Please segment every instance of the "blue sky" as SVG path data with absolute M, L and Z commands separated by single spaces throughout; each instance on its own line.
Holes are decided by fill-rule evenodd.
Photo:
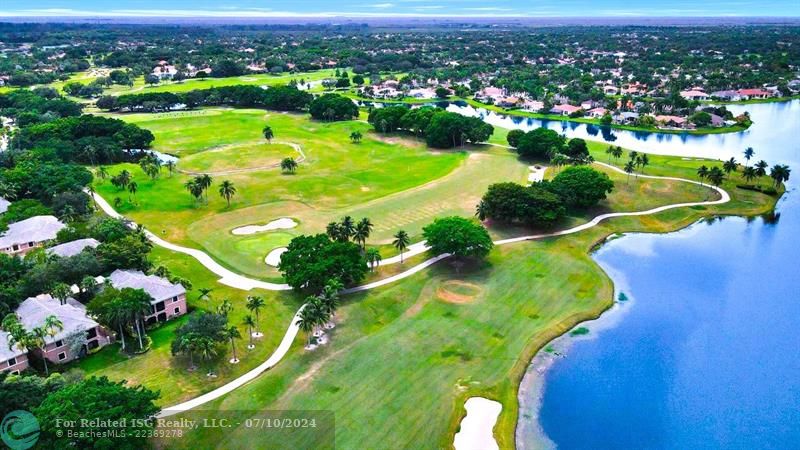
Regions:
M 1 16 L 131 16 L 154 17 L 166 16 L 183 17 L 315 17 L 338 16 L 371 17 L 442 16 L 481 17 L 541 17 L 590 16 L 613 17 L 665 16 L 800 16 L 800 0 L 673 0 L 658 2 L 648 2 L 624 0 L 363 0 L 229 0 L 225 1 L 197 0 L 117 0 L 113 1 L 93 0 L 2 0 Z

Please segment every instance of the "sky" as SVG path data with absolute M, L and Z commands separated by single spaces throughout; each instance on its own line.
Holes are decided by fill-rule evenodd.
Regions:
M 333 17 L 338 16 L 361 17 L 589 17 L 705 17 L 709 16 L 724 17 L 741 16 L 800 17 L 800 0 L 674 0 L 655 2 L 620 0 L 351 0 L 134 0 L 1 0 L 0 17 L 27 16 L 77 17 L 86 16 L 131 17 L 245 17 L 253 18 L 286 17 Z

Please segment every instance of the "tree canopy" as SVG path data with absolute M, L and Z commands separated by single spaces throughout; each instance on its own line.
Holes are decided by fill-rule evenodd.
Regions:
M 359 246 L 352 242 L 331 240 L 325 233 L 311 236 L 299 236 L 292 239 L 287 248 L 286 252 L 281 255 L 281 261 L 278 267 L 289 285 L 298 290 L 307 290 L 313 292 L 319 292 L 330 279 L 337 279 L 346 285 L 351 285 L 361 282 L 368 270 L 367 264 Z
M 493 247 L 493 243 L 487 231 L 483 226 L 463 217 L 451 216 L 452 217 L 439 218 L 423 228 L 423 236 L 434 254 L 448 253 L 456 257 L 472 257 L 481 258 L 486 256 Z

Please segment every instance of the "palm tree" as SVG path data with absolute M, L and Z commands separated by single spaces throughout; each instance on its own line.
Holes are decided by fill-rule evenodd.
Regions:
M 168 170 L 169 176 L 171 177 L 176 167 L 176 165 L 175 161 L 171 160 L 168 160 L 165 164 Z
M 782 183 L 789 180 L 791 169 L 786 165 L 775 164 L 777 165 L 773 166 L 770 172 L 770 177 L 774 180 L 776 189 Z
M 229 299 L 223 299 L 223 300 L 217 308 L 217 313 L 223 316 L 227 317 L 230 312 L 232 311 L 233 307 L 233 305 Z
M 202 188 L 202 189 L 206 194 L 206 200 L 208 200 L 208 196 L 207 191 L 210 187 L 212 184 L 213 180 L 211 176 L 207 174 L 203 174 L 197 177 L 196 178 L 197 182 Z
M 144 345 L 143 337 L 146 337 L 146 332 L 144 322 L 144 317 L 152 311 L 152 306 L 147 295 L 143 295 L 141 296 L 135 296 L 132 298 L 129 297 L 125 307 L 128 313 L 130 319 L 134 324 L 137 333 L 137 337 L 139 344 L 139 349 L 143 351 Z
M 203 359 L 206 360 L 210 359 L 217 354 L 217 344 L 210 338 L 206 336 L 201 336 L 199 335 L 195 337 L 194 347 L 196 351 L 198 351 Z
M 0 327 L 3 330 L 8 333 L 7 336 L 8 349 L 12 350 L 16 347 L 20 352 L 27 353 L 31 348 L 36 346 L 35 337 L 25 329 L 23 325 L 20 323 L 19 318 L 15 313 L 10 313 L 4 318 Z
M 613 155 L 615 148 L 613 145 L 609 145 L 605 152 L 608 156 L 608 161 L 609 165 L 611 163 L 611 159 Z
M 735 159 L 736 158 L 731 157 L 730 159 L 725 161 L 723 164 L 723 169 L 726 174 L 730 174 L 732 172 L 736 172 L 737 170 L 737 163 Z
M 282 172 L 294 173 L 298 167 L 298 163 L 291 157 L 286 157 L 281 161 L 280 165 Z
M 230 204 L 231 198 L 236 194 L 236 188 L 233 183 L 225 179 L 221 184 L 219 188 L 219 193 L 222 197 L 226 199 L 228 208 Z
M 256 325 L 259 320 L 259 315 L 260 309 L 265 306 L 265 302 L 263 298 L 259 296 L 248 296 L 247 299 L 246 308 L 250 311 L 254 313 L 256 318 Z M 261 333 L 256 330 L 256 337 L 261 336 Z
M 640 173 L 644 173 L 643 172 L 645 166 L 649 165 L 649 158 L 647 154 L 643 153 L 637 158 L 637 162 L 640 167 Z
M 233 358 L 230 361 L 230 363 L 235 364 L 239 362 L 239 360 L 237 357 L 235 343 L 235 339 L 241 339 L 241 334 L 236 326 L 232 326 L 226 329 L 224 334 L 227 339 L 229 339 L 231 345 Z
M 715 166 L 710 169 L 707 177 L 711 183 L 718 187 L 722 184 L 725 178 L 724 172 L 719 167 Z
M 243 324 L 248 327 L 248 332 L 249 340 L 248 349 L 252 349 L 256 347 L 253 343 L 253 330 L 256 325 L 256 322 L 252 315 L 246 315 L 243 320 Z
M 349 239 L 354 236 L 355 232 L 355 224 L 351 216 L 348 215 L 342 218 L 340 225 L 343 238 Z
M 618 160 L 623 154 L 623 150 L 620 146 L 616 146 L 613 151 L 612 154 L 614 157 L 614 158 Z
M 709 173 L 709 170 L 707 166 L 703 165 L 701 165 L 697 170 L 697 174 L 700 180 L 700 184 L 703 185 L 703 180 L 708 177 Z
M 354 143 L 360 143 L 361 140 L 363 136 L 361 132 L 359 131 L 353 131 L 350 135 L 350 140 Z
M 767 175 L 767 168 L 769 167 L 767 162 L 763 160 L 760 160 L 759 162 L 754 165 L 756 172 L 756 176 L 759 178 L 763 177 Z
M 410 243 L 410 239 L 407 233 L 403 230 L 399 230 L 394 236 L 393 246 L 400 252 L 401 264 L 403 263 L 403 258 L 404 252 L 407 248 Z
M 97 286 L 97 282 L 95 278 L 89 275 L 87 275 L 81 280 L 80 284 L 80 288 L 82 292 L 89 294 L 93 294 Z
M 97 174 L 100 179 L 105 180 L 108 176 L 109 174 L 107 168 L 103 166 L 100 166 L 98 169 Z
M 203 193 L 203 188 L 201 184 L 199 184 L 197 179 L 193 179 L 188 181 L 184 185 L 189 192 L 195 199 L 196 201 L 200 201 L 202 197 Z
M 365 244 L 370 235 L 373 228 L 373 225 L 369 219 L 365 217 L 360 220 L 356 225 L 354 230 L 353 237 L 355 241 L 361 244 L 362 250 L 366 250 Z
M 624 167 L 624 170 L 627 174 L 626 184 L 630 183 L 629 182 L 630 177 L 631 173 L 633 173 L 635 169 L 634 160 L 629 160 Z
M 637 159 L 639 154 L 637 151 L 630 151 L 629 153 L 629 157 L 630 161 L 634 161 L 634 163 Z
M 555 153 L 555 154 L 551 156 L 550 161 L 552 165 L 556 166 L 557 170 L 560 170 L 561 167 L 565 165 L 569 162 L 569 158 L 565 155 L 561 153 Z
M 745 168 L 748 164 L 751 158 L 754 156 L 755 152 L 753 148 L 749 147 L 745 149 L 744 153 L 744 157 L 746 160 Z
M 343 239 L 343 235 L 340 224 L 337 222 L 329 222 L 326 227 L 326 233 L 331 240 L 340 241 L 347 239 Z
M 749 183 L 751 183 L 756 177 L 756 172 L 755 168 L 751 167 L 745 167 L 743 170 L 742 176 L 745 181 Z
M 138 186 L 136 182 L 133 181 L 132 180 L 128 186 L 128 190 L 129 192 L 133 197 L 135 200 L 136 193 L 138 189 Z
M 205 300 L 210 300 L 211 296 L 210 295 L 213 289 L 209 288 L 198 288 L 198 292 L 199 294 L 198 299 Z
M 189 355 L 190 360 L 189 371 L 194 370 L 196 367 L 193 360 L 193 354 L 197 347 L 197 339 L 198 335 L 195 333 L 188 333 L 179 337 L 177 343 L 173 349 L 173 354 L 180 352 L 181 353 L 185 353 Z
M 365 257 L 369 265 L 371 272 L 379 264 L 382 259 L 382 257 L 377 249 L 373 248 L 369 248 L 371 249 L 366 250 Z
M 61 305 L 65 304 L 71 293 L 70 287 L 64 283 L 58 283 L 53 286 L 50 293 L 52 297 L 58 299 Z
M 52 339 L 63 329 L 63 323 L 54 315 L 48 315 L 45 319 L 43 325 L 39 327 L 35 327 L 32 331 L 31 335 L 35 344 L 42 352 L 44 355 L 47 344 L 46 340 L 48 337 Z M 49 376 L 49 369 L 47 363 L 47 357 L 42 357 L 46 375 Z
M 313 333 L 320 321 L 321 313 L 316 302 L 317 298 L 312 296 L 307 299 L 308 301 L 300 312 L 298 323 L 300 329 L 307 334 L 307 346 L 310 346 L 311 342 L 311 338 Z
M 262 133 L 265 139 L 270 143 L 271 143 L 271 139 L 275 138 L 274 137 L 274 133 L 270 126 L 266 125 L 262 130 Z

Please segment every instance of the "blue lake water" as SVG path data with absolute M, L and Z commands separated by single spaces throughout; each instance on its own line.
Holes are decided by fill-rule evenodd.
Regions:
M 517 440 L 522 448 L 538 448 L 542 433 L 559 449 L 800 449 L 800 278 L 797 267 L 800 256 L 800 199 L 792 189 L 779 203 L 777 220 L 730 218 L 699 224 L 669 235 L 631 234 L 607 243 L 593 256 L 630 298 L 595 323 L 588 323 L 589 338 L 561 337 L 565 356 L 552 358 L 543 376 L 531 369 L 523 382 Z M 741 147 L 751 145 L 757 149 L 757 159 L 789 164 L 800 177 L 800 103 L 795 102 L 776 108 L 772 105 L 746 105 L 755 118 L 781 115 L 777 111 L 793 111 L 771 131 L 754 127 L 748 136 L 722 135 L 723 141 L 737 147 L 729 152 L 738 155 Z M 673 140 L 675 150 L 664 153 L 694 154 Z M 686 146 L 694 147 L 713 140 L 687 140 Z M 524 387 L 538 382 L 544 387 L 527 392 Z

